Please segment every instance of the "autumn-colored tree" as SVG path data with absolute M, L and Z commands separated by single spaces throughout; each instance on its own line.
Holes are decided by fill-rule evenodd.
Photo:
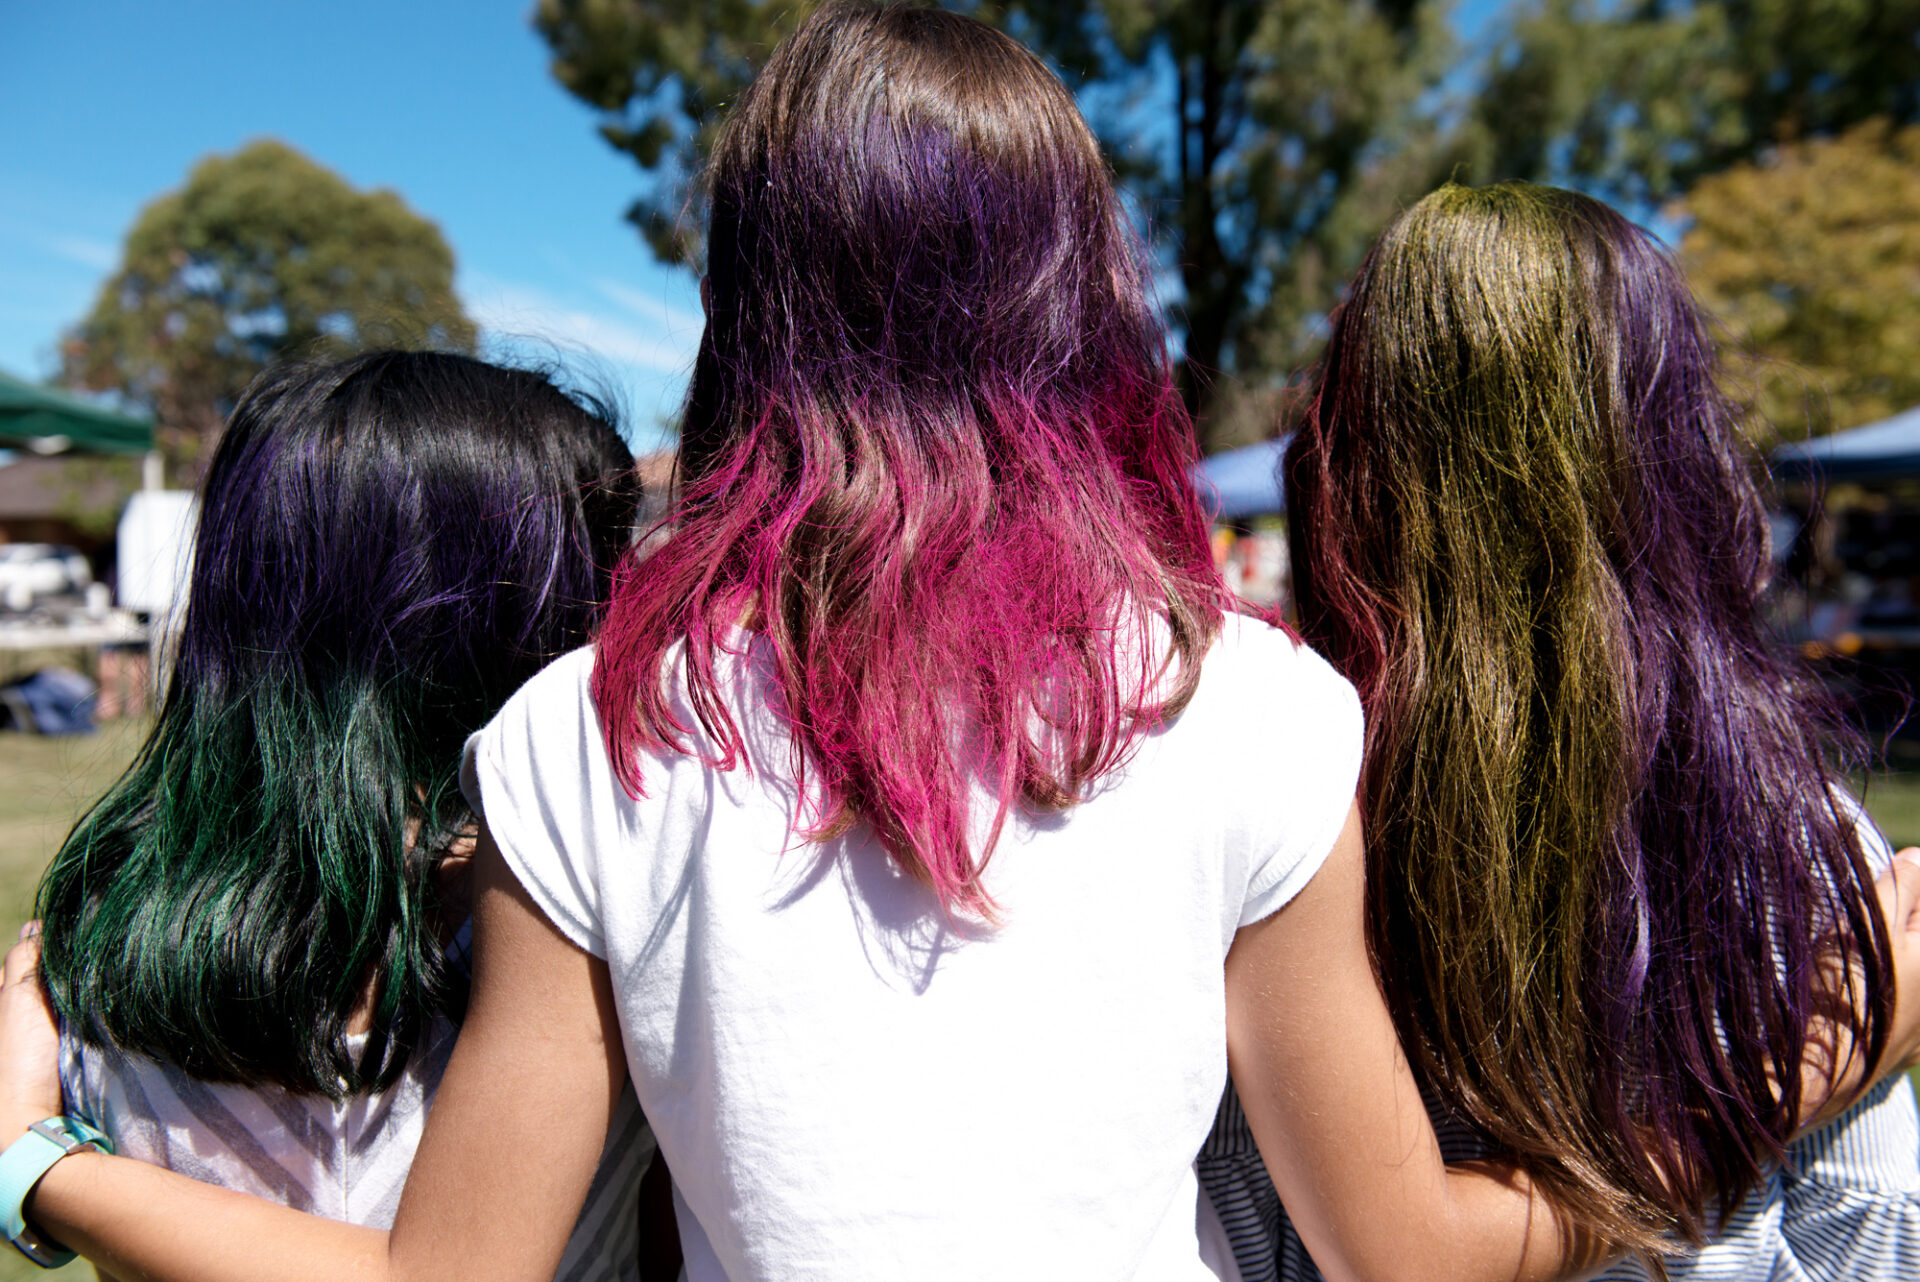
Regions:
M 289 355 L 327 358 L 385 345 L 471 350 L 476 332 L 453 293 L 454 257 L 439 230 L 390 190 L 361 191 L 284 143 L 259 140 L 230 155 L 211 156 L 195 166 L 184 186 L 145 207 L 128 236 L 120 267 L 106 280 L 90 313 L 64 339 L 63 378 L 72 386 L 116 393 L 155 414 L 157 442 L 178 480 L 191 482 L 239 392 L 266 364 Z
M 1691 284 L 1733 337 L 1740 386 L 1752 390 L 1762 443 L 1859 425 L 1920 404 L 1920 125 L 1896 129 L 1884 120 L 1862 124 L 1836 137 L 1783 146 L 1760 162 L 1738 165 L 1697 182 L 1676 212 L 1691 221 L 1681 246 Z

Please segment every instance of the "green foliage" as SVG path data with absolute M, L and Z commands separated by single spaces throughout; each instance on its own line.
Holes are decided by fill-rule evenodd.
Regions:
M 120 394 L 155 413 L 159 448 L 191 480 L 240 390 L 272 360 L 288 355 L 331 358 L 386 345 L 470 350 L 476 333 L 453 293 L 454 256 L 437 228 L 390 190 L 361 191 L 283 143 L 260 140 L 228 156 L 210 156 L 195 167 L 184 186 L 145 208 L 126 239 L 121 266 L 104 284 L 91 312 L 68 336 L 63 349 L 64 378 L 72 385 Z
M 569 91 L 601 113 L 600 133 L 613 147 L 631 156 L 650 177 L 646 189 L 626 213 L 659 257 L 668 262 L 688 262 L 698 257 L 697 218 L 682 217 L 692 196 L 691 173 L 708 154 L 724 110 L 780 41 L 819 4 L 814 0 L 775 6 L 751 0 L 724 0 L 717 4 L 678 3 L 673 0 L 541 0 L 534 12 L 533 23 L 552 49 L 552 73 Z
M 1882 121 L 1863 124 L 1837 137 L 1784 146 L 1761 162 L 1738 165 L 1695 184 L 1681 209 L 1692 220 L 1681 249 L 1695 292 L 1730 330 L 1745 359 L 1739 372 L 1743 389 L 1751 387 L 1763 443 L 1859 425 L 1920 404 L 1920 125 L 1897 130 Z
M 1686 5 L 1647 0 L 1622 5 L 1606 0 L 1522 0 L 1492 56 L 1475 112 L 1491 143 L 1490 165 L 1502 174 L 1576 183 L 1619 200 L 1654 203 L 1674 197 L 1702 176 L 1762 155 L 1775 144 L 1835 133 L 1878 115 L 1906 124 L 1920 118 L 1920 0 L 1696 0 Z
M 1187 389 L 1210 448 L 1222 448 L 1271 434 L 1273 419 L 1234 414 L 1235 402 L 1261 396 L 1266 375 L 1296 369 L 1317 354 L 1322 319 L 1380 227 L 1408 200 L 1423 192 L 1466 156 L 1435 120 L 1432 98 L 1456 53 L 1441 3 L 1413 0 L 1285 0 L 1265 5 L 1118 0 L 1095 7 L 1104 30 L 1083 59 L 1065 38 L 1044 43 L 1065 67 L 1073 68 L 1124 178 L 1181 277 Z M 1085 30 L 1088 10 L 1066 3 L 1051 14 L 1053 30 Z M 1125 109 L 1101 110 L 1117 93 Z M 1172 148 L 1154 140 L 1177 136 Z

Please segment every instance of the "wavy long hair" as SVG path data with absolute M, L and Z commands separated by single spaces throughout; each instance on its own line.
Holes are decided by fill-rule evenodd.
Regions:
M 679 647 L 708 758 L 725 769 L 740 763 L 743 744 L 716 683 L 714 660 L 742 623 L 769 645 L 802 789 L 794 831 L 819 839 L 864 821 L 903 869 L 931 887 L 949 909 L 992 912 L 979 876 L 1009 805 L 1062 808 L 1127 756 L 1139 733 L 1187 699 L 1224 608 L 1189 470 L 1196 453 L 1141 264 L 1098 147 L 1065 88 L 1030 52 L 981 22 L 932 9 L 831 5 L 815 13 L 774 54 L 725 122 L 709 167 L 708 317 L 681 426 L 681 498 L 658 546 L 617 582 L 593 680 L 609 751 L 629 789 L 641 791 L 641 750 L 693 751 L 667 697 L 667 667 Z M 993 823 L 974 826 L 970 792 L 998 799 Z
M 1301 630 L 1359 687 L 1369 718 L 1363 796 L 1369 843 L 1367 923 L 1376 967 L 1408 1052 L 1442 1097 L 1520 1159 L 1559 1206 L 1623 1244 L 1651 1253 L 1700 1235 L 1754 1186 L 1795 1127 L 1811 1018 L 1837 1018 L 1875 1060 L 1890 1021 L 1890 952 L 1850 813 L 1838 802 L 1833 749 L 1846 738 L 1816 682 L 1761 632 L 1754 603 L 1769 569 L 1763 508 L 1711 340 L 1678 268 L 1648 235 L 1601 203 L 1566 191 L 1510 183 L 1478 191 L 1449 185 L 1405 212 L 1372 250 L 1335 322 L 1319 392 L 1286 459 Z
M 449 842 L 473 822 L 456 782 L 463 742 L 543 663 L 587 641 L 633 526 L 637 497 L 629 453 L 603 412 L 575 402 L 544 377 L 452 355 L 384 352 L 329 365 L 284 367 L 261 375 L 238 403 L 202 483 L 189 597 L 173 673 L 154 729 L 131 767 L 73 830 L 42 881 L 38 907 L 47 933 L 43 971 L 59 1013 L 84 1036 L 178 1063 L 203 1079 L 281 1085 L 336 1096 L 386 1084 L 402 1067 L 448 991 L 432 873 Z M 361 1054 L 350 1053 L 344 1029 L 372 984 L 373 1030 Z

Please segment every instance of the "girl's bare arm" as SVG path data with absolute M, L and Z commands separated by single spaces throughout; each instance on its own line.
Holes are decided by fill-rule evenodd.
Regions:
M 557 933 L 486 840 L 477 858 L 475 893 L 476 968 L 472 1000 L 390 1234 L 314 1217 L 132 1160 L 81 1152 L 48 1171 L 28 1204 L 29 1217 L 45 1234 L 81 1252 L 124 1282 L 330 1282 L 337 1279 L 413 1282 L 456 1277 L 481 1282 L 540 1282 L 553 1276 L 593 1175 L 626 1067 L 606 967 Z M 6 1142 L 58 1107 L 57 1084 L 51 1104 L 12 1088 L 0 1097 Z
M 1301 1237 L 1329 1282 L 1370 1280 L 1523 1282 L 1579 1275 L 1602 1264 L 1607 1252 L 1562 1225 L 1520 1174 L 1495 1162 L 1450 1169 L 1443 1163 L 1432 1125 L 1375 981 L 1366 951 L 1362 918 L 1364 865 L 1359 813 L 1353 811 L 1328 861 L 1299 895 L 1273 916 L 1239 931 L 1227 961 L 1229 1051 L 1233 1075 L 1268 1171 Z
M 1270 1174 L 1305 1244 L 1329 1279 L 1544 1279 L 1582 1274 L 1602 1264 L 1608 1251 L 1554 1214 L 1515 1169 L 1496 1162 L 1444 1167 L 1429 1119 L 1373 977 L 1362 932 L 1364 857 L 1358 813 L 1353 811 L 1329 861 L 1295 900 L 1272 917 L 1240 931 L 1228 960 L 1229 1043 L 1235 1081 Z M 1807 1098 L 1823 1118 L 1841 1111 L 1873 1079 L 1913 1064 L 1920 1049 L 1920 862 L 1905 851 L 1874 888 L 1893 941 L 1897 1012 L 1886 1051 L 1870 1072 L 1860 1056 L 1844 1057 L 1816 1035 L 1808 1047 Z

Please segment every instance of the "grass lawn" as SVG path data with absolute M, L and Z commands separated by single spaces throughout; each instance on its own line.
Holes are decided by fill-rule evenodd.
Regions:
M 108 723 L 94 736 L 48 738 L 0 732 L 0 933 L 0 941 L 10 946 L 23 922 L 31 915 L 35 887 L 40 873 L 79 814 L 122 772 L 143 739 L 149 724 L 141 720 Z M 75 1282 L 92 1276 L 90 1269 L 80 1262 L 48 1274 L 9 1249 L 0 1248 L 0 1282 L 25 1282 L 29 1279 L 53 1277 Z
M 1869 781 L 1864 795 L 1869 812 L 1895 847 L 1920 846 L 1920 773 L 1902 773 L 1878 776 Z
M 75 820 L 126 767 L 148 731 L 148 721 L 131 720 L 106 723 L 96 736 L 49 738 L 0 732 L 0 933 L 0 943 L 10 945 L 20 926 L 31 914 L 36 879 Z M 1920 845 L 1920 772 L 1876 777 L 1866 789 L 1867 808 L 1896 846 Z M 77 1264 L 50 1274 L 39 1270 L 10 1250 L 0 1248 L 0 1282 L 17 1282 L 46 1277 L 74 1280 L 88 1277 L 88 1269 Z
M 0 930 L 9 945 L 30 913 L 37 878 L 76 819 L 125 768 L 147 733 L 149 723 L 142 719 L 106 723 L 96 735 L 54 738 L 0 732 Z

